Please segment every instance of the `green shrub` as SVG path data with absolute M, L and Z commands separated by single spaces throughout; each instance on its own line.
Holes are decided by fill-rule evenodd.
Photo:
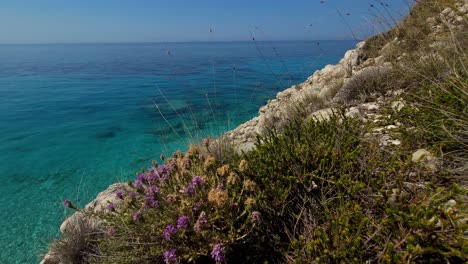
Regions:
M 257 199 L 265 224 L 261 231 L 268 244 L 272 245 L 284 259 L 298 263 L 309 263 L 313 261 L 329 263 L 346 262 L 362 263 L 366 261 L 385 263 L 391 263 L 435 259 L 464 259 L 463 250 L 463 224 L 455 224 L 460 217 L 456 212 L 461 209 L 456 206 L 449 210 L 444 210 L 444 204 L 464 192 L 459 188 L 420 168 L 407 159 L 407 155 L 396 152 L 392 154 L 372 142 L 362 140 L 367 125 L 357 120 L 338 115 L 325 122 L 310 121 L 306 123 L 299 120 L 291 123 L 281 134 L 270 132 L 265 138 L 259 138 L 257 148 L 246 155 L 250 168 L 246 176 L 255 179 L 260 190 Z

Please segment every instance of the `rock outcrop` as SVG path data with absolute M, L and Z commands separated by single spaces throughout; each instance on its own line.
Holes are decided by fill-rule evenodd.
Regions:
M 61 233 L 72 236 L 77 235 L 75 232 L 81 232 L 81 229 L 98 230 L 101 224 L 96 218 L 92 217 L 89 213 L 98 213 L 107 210 L 109 204 L 112 204 L 117 207 L 123 203 L 123 200 L 118 198 L 116 195 L 117 190 L 120 190 L 124 192 L 132 190 L 127 184 L 121 183 L 111 184 L 106 190 L 99 193 L 96 198 L 85 206 L 83 210 L 74 213 L 63 222 L 60 228 Z M 62 264 L 63 261 L 58 260 L 53 251 L 51 249 L 43 258 L 40 264 Z
M 312 98 L 316 100 L 330 101 L 343 86 L 351 79 L 362 70 L 361 65 L 363 61 L 363 48 L 366 42 L 361 42 L 357 44 L 355 49 L 347 51 L 342 59 L 335 65 L 327 65 L 322 69 L 317 71 L 304 82 L 293 86 L 283 91 L 278 93 L 275 99 L 271 100 L 264 106 L 260 108 L 258 116 L 244 123 L 222 136 L 220 140 L 226 140 L 234 145 L 237 151 L 248 151 L 253 147 L 256 135 L 264 133 L 267 127 L 273 127 L 279 128 L 289 121 L 292 110 L 302 101 L 306 107 L 311 107 L 315 110 L 313 105 L 308 105 L 306 101 Z

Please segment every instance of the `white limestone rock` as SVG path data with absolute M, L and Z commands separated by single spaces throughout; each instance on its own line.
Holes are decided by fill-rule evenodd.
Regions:
M 412 161 L 416 163 L 420 163 L 425 167 L 431 170 L 431 171 L 435 171 L 437 168 L 437 160 L 430 152 L 425 149 L 418 149 L 417 151 L 412 154 Z

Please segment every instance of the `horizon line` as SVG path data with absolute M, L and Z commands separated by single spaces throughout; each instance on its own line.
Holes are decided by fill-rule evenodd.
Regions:
M 120 41 L 112 42 L 48 42 L 26 43 L 0 43 L 0 45 L 80 45 L 113 44 L 160 44 L 175 43 L 173 44 L 180 43 L 224 43 L 247 42 L 312 42 L 335 41 L 361 41 L 365 39 L 358 39 L 358 40 L 350 38 L 351 39 L 319 39 L 311 40 L 313 39 L 283 40 L 226 40 L 204 41 L 199 41 L 195 40 L 189 41 L 136 41 L 134 42 L 130 41 L 126 41 L 118 42 Z

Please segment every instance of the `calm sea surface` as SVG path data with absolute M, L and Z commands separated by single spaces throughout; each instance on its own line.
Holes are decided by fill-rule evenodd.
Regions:
M 212 135 L 216 136 L 239 125 L 256 115 L 258 108 L 280 91 L 292 85 L 303 81 L 316 70 L 327 64 L 336 64 L 346 51 L 354 46 L 354 41 L 323 41 L 318 42 L 255 42 L 115 44 L 19 45 L 0 45 L 0 181 L 0 263 L 38 263 L 40 254 L 44 253 L 49 242 L 58 235 L 59 226 L 71 212 L 60 205 L 66 197 L 82 207 L 111 183 L 132 178 L 136 171 L 148 166 L 162 153 L 167 154 L 179 149 L 185 150 L 188 143 Z

